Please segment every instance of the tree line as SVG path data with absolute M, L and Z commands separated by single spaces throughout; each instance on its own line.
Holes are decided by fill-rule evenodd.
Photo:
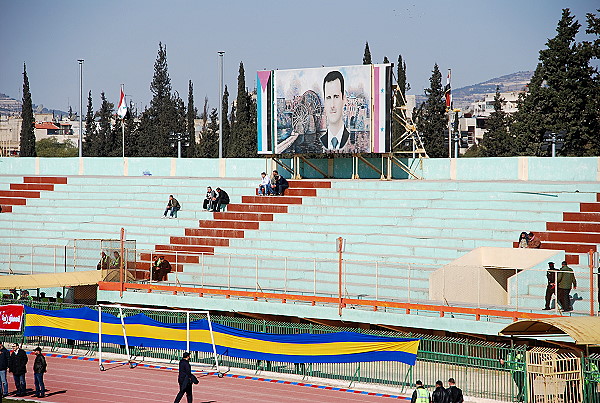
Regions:
M 556 36 L 548 40 L 545 48 L 539 52 L 539 62 L 525 93 L 518 99 L 518 111 L 511 116 L 502 110 L 504 102 L 497 87 L 493 105 L 494 110 L 486 121 L 486 131 L 482 141 L 468 150 L 464 156 L 483 157 L 524 156 L 546 156 L 550 152 L 543 147 L 545 132 L 565 131 L 564 147 L 557 154 L 565 156 L 600 156 L 600 74 L 594 64 L 600 56 L 600 18 L 594 13 L 586 14 L 587 24 L 586 33 L 595 36 L 595 40 L 575 40 L 581 26 L 568 9 L 564 9 L 556 30 Z M 414 117 L 418 130 L 422 133 L 425 147 L 430 157 L 448 157 L 447 120 L 441 72 L 435 63 L 430 80 L 430 87 L 425 90 L 426 102 L 415 110 Z
M 526 92 L 519 97 L 518 111 L 512 116 L 503 111 L 503 100 L 497 87 L 493 105 L 494 110 L 487 120 L 483 140 L 469 149 L 465 156 L 489 157 L 526 155 L 535 156 L 547 155 L 548 151 L 542 147 L 545 132 L 565 131 L 565 144 L 558 154 L 566 156 L 600 156 L 600 74 L 594 64 L 600 57 L 600 18 L 594 13 L 586 14 L 587 26 L 585 32 L 593 36 L 594 40 L 575 40 L 581 26 L 568 9 L 564 9 L 556 30 L 556 36 L 548 40 L 544 49 L 539 51 L 539 61 Z M 94 111 L 91 90 L 88 95 L 83 156 L 120 156 L 122 152 L 122 124 L 125 132 L 125 155 L 133 157 L 173 157 L 177 155 L 176 133 L 182 140 L 182 157 L 214 158 L 218 156 L 218 139 L 219 125 L 217 108 L 210 108 L 206 96 L 200 114 L 194 104 L 193 83 L 189 80 L 187 104 L 172 87 L 168 71 L 166 46 L 160 43 L 150 86 L 153 97 L 148 108 L 138 111 L 130 104 L 130 111 L 124 119 L 115 119 L 115 107 L 102 92 L 100 108 Z M 256 104 L 253 92 L 246 89 L 244 65 L 241 61 L 239 69 L 236 103 L 230 102 L 227 85 L 223 97 L 223 156 L 244 158 L 257 157 L 256 132 Z M 413 111 L 413 118 L 430 157 L 447 157 L 448 143 L 447 117 L 441 73 L 436 62 L 433 67 L 429 88 L 425 89 L 426 101 Z M 21 156 L 36 156 L 33 112 L 27 72 L 24 65 L 23 98 L 21 140 Z M 404 96 L 409 89 L 405 60 L 399 54 L 395 74 L 398 87 Z M 395 145 L 404 130 L 400 124 L 392 122 L 392 141 Z M 363 64 L 373 63 L 368 41 L 364 48 Z M 201 129 L 196 140 L 195 119 L 201 119 Z M 390 61 L 384 56 L 384 64 Z

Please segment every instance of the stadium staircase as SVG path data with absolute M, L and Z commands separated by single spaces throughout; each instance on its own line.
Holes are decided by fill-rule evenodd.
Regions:
M 9 190 L 0 190 L 0 205 L 2 208 L 2 213 L 7 213 L 12 212 L 14 205 L 27 205 L 27 198 L 40 198 L 40 192 L 47 191 L 53 191 L 56 184 L 67 184 L 67 177 L 23 177 L 23 183 L 10 183 Z

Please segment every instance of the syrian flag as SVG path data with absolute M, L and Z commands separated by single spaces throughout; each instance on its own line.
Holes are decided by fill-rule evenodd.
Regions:
M 444 91 L 445 92 L 446 110 L 450 110 L 452 107 L 451 83 L 451 69 L 448 69 L 448 73 L 447 77 L 446 84 Z
M 119 116 L 123 119 L 124 119 L 127 113 L 127 107 L 125 101 L 125 95 L 123 89 L 124 88 L 121 88 L 120 93 L 120 100 L 118 105 L 117 114 Z

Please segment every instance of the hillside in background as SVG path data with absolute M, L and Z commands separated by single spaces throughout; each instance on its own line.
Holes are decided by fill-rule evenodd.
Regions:
M 534 72 L 532 71 L 522 71 L 495 78 L 476 84 L 459 88 L 452 88 L 453 104 L 454 107 L 464 110 L 468 108 L 472 102 L 484 99 L 484 95 L 488 93 L 495 93 L 497 85 L 500 89 L 500 92 L 506 92 L 523 90 L 530 80 Z M 426 100 L 425 95 L 416 95 L 417 105 L 418 105 Z
M 0 93 L 0 115 L 16 115 L 20 114 L 21 110 L 21 101 L 12 98 L 5 94 Z M 57 116 L 68 115 L 68 112 L 63 111 L 56 109 L 50 109 L 46 108 L 42 105 L 34 105 L 33 106 L 35 113 L 53 113 Z

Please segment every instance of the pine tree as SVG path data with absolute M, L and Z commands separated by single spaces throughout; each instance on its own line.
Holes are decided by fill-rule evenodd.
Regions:
M 137 116 L 137 112 L 134 105 L 130 102 L 129 106 L 128 111 L 123 120 L 125 127 L 124 133 L 125 141 L 125 157 L 136 157 L 139 155 L 138 144 L 136 133 L 138 126 Z
M 496 157 L 513 156 L 517 152 L 514 148 L 514 139 L 509 133 L 508 129 L 509 123 L 509 115 L 502 109 L 505 101 L 501 96 L 499 88 L 497 86 L 493 104 L 494 110 L 486 121 L 486 131 L 483 137 L 482 144 L 481 156 L 488 157 Z
M 29 82 L 26 70 L 26 66 L 24 62 L 23 81 L 22 108 L 21 113 L 22 123 L 20 135 L 20 157 L 37 157 L 35 146 L 36 141 L 35 134 L 35 119 L 33 111 L 32 99 L 30 91 Z
M 527 94 L 522 97 L 511 132 L 517 135 L 519 153 L 523 155 L 542 155 L 540 148 L 545 131 L 557 132 L 561 130 L 566 131 L 564 148 L 559 153 L 574 156 L 593 155 L 597 142 L 597 134 L 600 130 L 599 116 L 596 99 L 599 89 L 598 82 L 594 78 L 595 70 L 590 64 L 592 54 L 587 43 L 578 43 L 574 40 L 579 31 L 580 25 L 570 13 L 569 9 L 564 9 L 556 30 L 558 35 L 548 41 L 545 48 L 539 52 L 539 63 L 529 84 Z
M 188 145 L 185 150 L 185 156 L 189 158 L 194 157 L 196 153 L 195 148 L 196 144 L 195 127 L 195 120 L 197 113 L 197 111 L 194 105 L 193 88 L 193 84 L 191 80 L 189 80 L 188 89 L 188 99 L 186 121 L 186 128 L 187 134 L 186 138 Z
M 433 158 L 442 158 L 448 156 L 447 147 L 447 125 L 446 127 L 447 120 L 445 114 L 445 102 L 444 93 L 441 82 L 442 77 L 437 62 L 434 66 L 430 80 L 430 88 L 424 90 L 427 96 L 427 100 L 417 114 L 416 119 L 417 128 L 423 135 L 424 145 L 428 155 Z
M 363 59 L 363 64 L 365 65 L 372 64 L 371 52 L 370 51 L 368 41 L 367 41 L 365 45 L 365 47 Z
M 389 60 L 386 55 L 385 57 L 384 55 L 383 64 L 388 64 L 389 62 Z
M 141 125 L 139 130 L 141 138 L 139 142 L 139 152 L 141 156 L 147 156 L 172 157 L 176 155 L 177 144 L 171 140 L 174 133 L 185 133 L 185 116 L 180 109 L 182 103 L 178 96 L 175 98 L 172 94 L 172 90 L 171 83 L 168 71 L 166 47 L 159 43 L 159 47 L 157 57 L 154 66 L 154 73 L 150 88 L 153 95 L 150 106 L 144 113 L 148 115 L 144 125 Z

